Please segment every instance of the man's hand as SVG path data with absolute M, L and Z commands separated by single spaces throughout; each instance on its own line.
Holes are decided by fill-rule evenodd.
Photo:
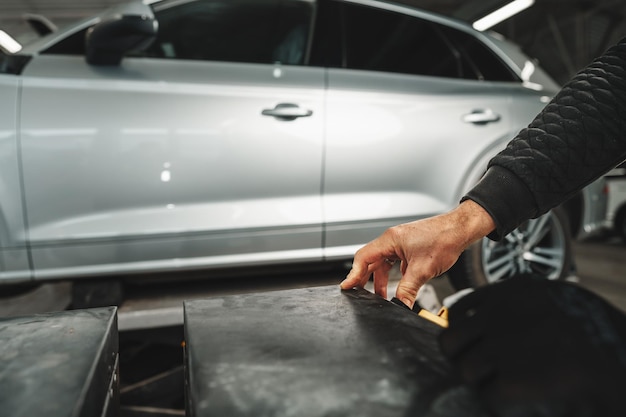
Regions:
M 455 263 L 460 255 L 467 246 L 490 233 L 495 227 L 493 220 L 483 208 L 471 200 L 466 200 L 455 209 L 445 214 L 400 225 L 389 228 L 380 236 L 359 250 L 355 255 L 352 269 L 346 278 L 340 285 L 342 289 L 364 286 L 373 272 L 374 276 L 374 288 L 376 293 L 386 298 L 389 272 L 395 262 L 399 260 L 402 277 L 396 291 L 396 297 L 410 307 L 414 305 L 418 290 L 427 281 L 444 273 Z

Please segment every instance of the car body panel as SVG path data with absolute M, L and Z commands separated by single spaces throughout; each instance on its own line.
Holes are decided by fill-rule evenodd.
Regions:
M 322 162 L 323 70 L 303 67 L 282 68 L 269 65 L 253 65 L 203 62 L 160 60 L 127 59 L 121 67 L 91 67 L 79 57 L 39 56 L 24 72 L 22 107 L 22 140 L 24 181 L 34 265 L 37 271 L 80 266 L 83 275 L 85 265 L 127 264 L 173 258 L 181 265 L 188 258 L 235 255 L 240 253 L 304 250 L 321 246 L 321 224 L 320 183 Z M 262 115 L 262 111 L 282 103 L 296 103 L 313 112 L 312 116 L 286 121 Z M 115 240 L 122 241 L 125 248 L 123 256 L 105 249 Z M 161 244 L 146 242 L 155 237 Z
M 324 184 L 324 213 L 327 226 L 325 244 L 329 247 L 349 245 L 375 236 L 391 225 L 443 212 L 453 207 L 460 197 L 450 184 L 459 184 L 470 167 L 474 165 L 482 151 L 496 139 L 511 136 L 508 96 L 500 94 L 494 84 L 483 82 L 384 74 L 362 71 L 330 70 L 327 106 L 327 142 Z M 491 111 L 498 116 L 498 120 L 488 124 L 471 124 L 462 119 L 476 111 Z M 357 191 L 368 190 L 366 194 Z

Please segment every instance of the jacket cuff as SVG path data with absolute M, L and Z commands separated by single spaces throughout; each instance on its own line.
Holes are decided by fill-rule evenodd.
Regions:
M 492 166 L 475 187 L 470 190 L 460 201 L 472 200 L 484 208 L 493 219 L 497 228 L 486 237 L 497 241 L 501 240 L 509 233 L 525 221 L 536 216 L 538 211 L 534 198 L 527 185 L 509 170 L 500 166 Z

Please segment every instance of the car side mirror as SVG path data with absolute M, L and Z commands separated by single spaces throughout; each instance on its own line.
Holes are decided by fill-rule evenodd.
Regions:
M 114 66 L 119 65 L 123 57 L 128 54 L 144 50 L 155 40 L 158 29 L 158 23 L 153 17 L 142 15 L 118 15 L 109 19 L 99 22 L 87 31 L 85 41 L 87 62 L 92 65 L 103 65 Z

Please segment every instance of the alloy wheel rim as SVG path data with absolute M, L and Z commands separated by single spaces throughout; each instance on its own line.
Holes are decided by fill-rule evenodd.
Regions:
M 486 279 L 490 283 L 517 275 L 531 273 L 542 275 L 549 279 L 557 279 L 562 275 L 566 254 L 566 236 L 561 224 L 551 211 L 538 218 L 527 221 L 508 235 L 500 243 L 485 238 L 482 242 L 482 264 Z

